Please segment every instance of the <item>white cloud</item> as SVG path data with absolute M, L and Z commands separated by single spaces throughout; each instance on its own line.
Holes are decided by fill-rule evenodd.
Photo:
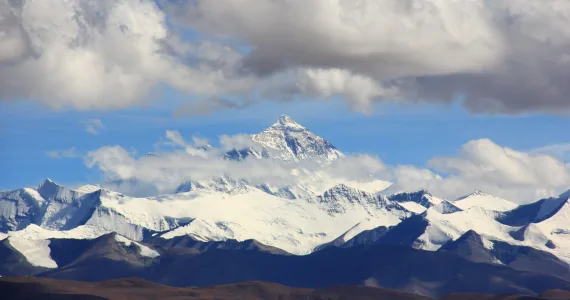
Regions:
M 539 154 L 550 155 L 560 160 L 565 161 L 570 161 L 570 143 L 566 143 L 568 144 L 557 144 L 549 145 L 533 149 L 532 151 L 530 152 Z
M 398 98 L 407 101 L 447 102 L 457 94 L 466 94 L 465 105 L 473 111 L 511 113 L 530 111 L 560 112 L 570 110 L 566 96 L 570 91 L 566 83 L 570 78 L 568 48 L 570 44 L 570 28 L 569 24 L 570 2 L 562 0 L 479 0 L 473 1 L 397 0 L 330 1 L 326 0 L 302 1 L 237 0 L 223 1 L 196 0 L 185 6 L 185 13 L 176 4 L 172 9 L 172 14 L 178 22 L 206 35 L 236 39 L 250 46 L 254 50 L 244 58 L 244 69 L 252 72 L 263 78 L 281 77 L 289 72 L 297 75 L 281 83 L 277 90 L 286 94 L 264 94 L 264 99 L 287 99 L 292 94 L 327 97 L 343 96 L 353 108 L 364 111 L 372 101 Z M 264 81 L 257 84 L 262 90 L 268 82 Z
M 434 171 L 408 166 L 397 167 L 395 171 L 395 183 L 390 190 L 414 190 L 424 188 L 440 196 L 451 199 L 479 190 L 520 203 L 526 203 L 542 198 L 556 195 L 570 188 L 570 169 L 561 161 L 547 155 L 521 152 L 510 148 L 500 146 L 487 139 L 469 141 L 461 149 L 457 157 L 439 157 L 431 159 L 428 164 Z
M 220 144 L 223 150 L 227 151 L 235 149 L 248 149 L 250 148 L 259 151 L 263 149 L 259 143 L 254 142 L 251 135 L 245 134 L 238 134 L 236 135 L 222 135 L 220 138 Z
M 85 130 L 89 133 L 93 135 L 98 135 L 103 128 L 105 127 L 100 119 L 89 119 L 91 120 L 82 121 L 81 123 L 85 125 Z
M 0 65 L 1 98 L 28 98 L 40 100 L 48 106 L 56 108 L 72 106 L 78 109 L 107 108 L 120 108 L 139 102 L 157 80 L 151 72 L 159 72 L 164 65 L 164 59 L 157 53 L 160 48 L 160 40 L 166 38 L 167 32 L 163 25 L 164 15 L 151 1 L 83 1 L 79 0 L 71 1 L 45 0 L 47 1 L 3 1 L 0 9 L 3 19 L 11 20 L 2 26 L 11 31 L 18 31 L 19 42 L 14 43 L 28 46 L 20 49 L 20 53 L 12 55 L 12 63 Z
M 77 158 L 82 156 L 76 151 L 76 147 L 72 147 L 68 149 L 50 151 L 46 153 L 48 157 L 55 159 L 70 158 Z
M 371 110 L 369 106 L 371 99 L 381 98 L 388 99 L 399 99 L 404 93 L 403 88 L 406 83 L 396 81 L 388 83 L 381 83 L 366 75 L 355 73 L 349 70 L 336 68 L 332 69 L 316 68 L 299 68 L 292 71 L 283 72 L 271 77 L 260 89 L 265 98 L 274 99 L 289 100 L 298 97 L 312 97 L 323 100 L 339 97 L 343 99 L 349 99 L 348 103 L 353 110 L 359 111 L 365 113 Z
M 364 155 L 345 157 L 327 166 L 322 166 L 314 162 L 306 161 L 289 163 L 278 159 L 258 159 L 249 157 L 242 161 L 222 160 L 222 156 L 232 145 L 238 148 L 252 146 L 251 138 L 246 139 L 246 135 L 224 136 L 220 139 L 221 148 L 213 148 L 206 150 L 198 149 L 187 143 L 177 131 L 167 131 L 166 136 L 174 148 L 149 155 L 137 157 L 135 153 L 130 153 L 120 146 L 107 146 L 89 152 L 85 157 L 85 162 L 88 167 L 100 170 L 108 182 L 127 182 L 132 181 L 137 183 L 137 192 L 129 185 L 129 192 L 139 194 L 148 191 L 162 193 L 172 192 L 180 184 L 189 180 L 201 180 L 226 175 L 236 179 L 243 179 L 254 184 L 267 183 L 275 187 L 283 187 L 293 185 L 303 180 L 319 180 L 314 177 L 315 172 L 319 171 L 333 179 L 354 180 L 369 179 L 371 174 L 377 174 L 385 171 L 385 166 L 376 158 Z
M 567 50 L 570 46 L 570 2 L 563 0 L 470 0 L 450 1 L 422 0 L 338 0 L 288 1 L 284 0 L 163 1 L 164 11 L 152 0 L 46 0 L 42 1 L 0 1 L 0 99 L 35 99 L 53 108 L 70 107 L 81 109 L 118 109 L 149 101 L 156 87 L 166 85 L 194 96 L 175 113 L 182 115 L 205 114 L 222 108 L 242 108 L 258 101 L 341 97 L 355 110 L 367 112 L 371 102 L 384 100 L 446 102 L 459 93 L 466 95 L 464 105 L 476 112 L 518 113 L 531 111 L 568 112 L 570 108 L 566 95 L 570 94 L 570 57 Z M 186 30 L 197 32 L 196 39 L 184 40 Z
M 174 145 L 182 146 L 186 146 L 186 144 L 183 138 L 179 132 L 178 131 L 168 130 L 167 130 L 165 136 L 166 134 L 166 138 L 171 141 Z
M 209 142 L 208 139 L 204 138 L 200 138 L 200 137 L 193 136 L 192 139 L 193 142 L 196 147 L 205 147 L 209 146 Z
M 187 143 L 179 132 L 174 130 L 167 130 L 165 136 L 171 142 L 165 143 L 177 147 L 183 148 L 187 155 L 196 156 L 207 158 L 209 153 L 205 150 L 198 147 L 201 147 L 199 146 L 192 145 Z M 193 141 L 201 142 L 200 138 L 197 140 L 193 138 Z
M 247 85 L 248 77 L 234 75 L 237 69 L 234 65 L 241 55 L 230 47 L 203 41 L 183 43 L 167 28 L 165 15 L 152 0 L 74 0 L 70 1 L 56 0 L 38 1 L 0 1 L 0 99 L 27 99 L 38 100 L 53 108 L 72 107 L 82 110 L 91 109 L 115 109 L 131 106 L 148 100 L 147 96 L 157 84 L 164 83 L 196 95 L 209 95 L 225 91 L 235 92 Z
M 135 180 L 142 186 L 149 185 L 154 186 L 158 192 L 172 192 L 181 183 L 188 180 L 201 180 L 221 176 L 225 174 L 235 178 L 247 179 L 253 183 L 272 182 L 287 183 L 291 184 L 291 169 L 280 165 L 279 162 L 266 160 L 247 160 L 241 163 L 207 156 L 196 155 L 183 150 L 179 150 L 166 153 L 160 153 L 154 156 L 133 157 L 120 146 L 104 147 L 88 153 L 86 161 L 88 167 L 96 167 L 101 170 L 108 181 L 122 181 Z
M 425 188 L 437 196 L 449 199 L 454 199 L 478 190 L 519 203 L 527 203 L 546 197 L 554 196 L 570 188 L 570 168 L 552 156 L 519 151 L 498 145 L 487 139 L 475 140 L 464 144 L 456 156 L 432 158 L 427 164 L 431 169 L 412 166 L 387 166 L 377 157 L 366 155 L 349 155 L 324 166 L 310 161 L 291 162 L 287 163 L 277 159 L 257 159 L 250 156 L 241 162 L 222 159 L 223 153 L 232 147 L 241 148 L 250 146 L 251 140 L 247 135 L 223 136 L 220 141 L 221 147 L 203 150 L 187 143 L 177 131 L 167 131 L 167 136 L 174 148 L 148 156 L 139 157 L 118 146 L 105 147 L 89 152 L 85 159 L 87 167 L 99 169 L 108 181 L 137 181 L 139 189 L 160 193 L 171 192 L 181 183 L 190 180 L 200 180 L 227 175 L 235 179 L 243 179 L 255 184 L 267 183 L 275 187 L 289 186 L 302 182 L 312 182 L 316 187 L 323 178 L 332 182 L 348 182 L 375 179 L 389 180 L 394 183 L 386 192 L 414 191 Z
M 361 154 L 354 154 L 333 161 L 323 169 L 324 172 L 336 179 L 347 181 L 363 181 L 370 180 L 371 178 L 380 179 L 389 179 L 390 170 L 378 157 Z

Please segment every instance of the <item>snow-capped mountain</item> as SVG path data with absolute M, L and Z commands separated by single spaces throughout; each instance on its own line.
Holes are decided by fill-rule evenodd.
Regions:
M 200 191 L 223 192 L 228 192 L 233 189 L 248 184 L 245 180 L 236 180 L 228 176 L 219 176 L 221 177 L 216 177 L 205 180 L 193 181 L 189 181 L 179 185 L 175 192 L 176 193 L 181 193 L 195 191 Z
M 397 202 L 402 206 L 411 211 L 415 213 L 421 213 L 430 208 L 442 202 L 442 199 L 435 197 L 425 190 L 420 190 L 420 191 L 409 193 L 400 193 L 388 196 L 388 199 Z
M 368 219 L 375 226 L 393 226 L 412 214 L 406 209 L 382 196 L 368 193 L 343 185 L 335 186 L 316 198 L 292 200 L 275 196 L 255 187 L 243 185 L 228 191 L 196 191 L 145 198 L 137 198 L 102 189 L 89 193 L 83 193 L 63 187 L 47 179 L 36 190 L 30 189 L 9 193 L 0 200 L 0 205 L 11 208 L 2 211 L 2 219 L 9 225 L 2 230 L 10 236 L 33 239 L 46 239 L 65 236 L 72 238 L 91 238 L 107 232 L 115 232 L 135 241 L 142 241 L 153 232 L 166 239 L 188 234 L 200 241 L 220 241 L 235 239 L 240 241 L 254 239 L 269 246 L 273 246 L 295 254 L 309 253 L 317 246 L 331 240 L 363 220 Z M 19 193 L 24 194 L 18 202 L 13 200 Z M 28 195 L 34 195 L 34 199 L 27 199 Z M 14 208 L 14 202 L 21 205 Z
M 40 228 L 69 233 L 80 228 L 97 232 L 116 232 L 130 239 L 140 241 L 150 234 L 156 233 L 167 238 L 188 234 L 201 241 L 240 240 L 255 239 L 270 246 L 275 246 L 293 253 L 307 253 L 317 246 L 334 238 L 365 219 L 372 217 L 374 226 L 392 226 L 412 214 L 406 209 L 382 197 L 357 190 L 360 186 L 375 193 L 391 184 L 384 181 L 351 182 L 337 186 L 339 180 L 332 180 L 323 172 L 311 172 L 299 169 L 300 178 L 297 184 L 285 187 L 275 187 L 268 184 L 253 186 L 244 180 L 235 179 L 223 174 L 218 177 L 197 181 L 189 181 L 180 185 L 175 194 L 144 198 L 131 197 L 94 186 L 83 186 L 74 190 L 60 186 L 49 180 L 43 181 L 37 189 L 26 189 L 0 194 L 0 216 L 3 233 L 21 230 L 32 224 Z M 270 157 L 288 162 L 307 160 L 325 164 L 344 156 L 331 143 L 311 132 L 284 114 L 276 123 L 251 138 L 258 146 L 228 152 L 222 159 L 243 159 L 252 154 L 259 159 Z M 43 232 L 46 238 L 55 237 L 57 233 Z M 342 212 L 330 213 L 341 208 Z M 231 152 L 238 156 L 232 158 Z
M 132 239 L 141 240 L 145 231 L 164 231 L 183 223 L 187 223 L 186 219 L 181 220 L 173 219 L 167 216 L 160 217 L 120 211 L 120 204 L 131 198 L 105 189 L 100 189 L 87 193 L 63 187 L 46 178 L 36 189 L 25 188 L 0 195 L 0 220 L 2 220 L 2 231 L 7 232 L 26 228 L 31 225 L 36 225 L 42 228 L 54 231 L 66 231 L 76 229 L 84 225 L 92 226 L 109 231 L 115 231 Z
M 235 160 L 242 160 L 249 157 L 262 158 L 270 158 L 277 159 L 288 162 L 307 160 L 320 163 L 326 163 L 344 156 L 332 143 L 315 134 L 304 127 L 287 115 L 281 115 L 277 122 L 261 132 L 256 134 L 252 134 L 251 138 L 254 144 L 249 147 L 242 149 L 234 149 L 225 153 L 224 158 Z
M 323 163 L 332 161 L 344 156 L 339 150 L 328 141 L 316 135 L 286 115 L 282 115 L 277 122 L 260 133 L 252 135 L 252 140 L 263 146 L 263 154 L 274 158 L 278 158 L 285 161 L 290 161 L 309 160 Z
M 516 204 L 507 200 L 500 198 L 484 193 L 480 191 L 477 191 L 469 195 L 457 199 L 452 203 L 456 206 L 464 210 L 468 209 L 472 207 L 480 207 L 488 210 L 501 211 L 506 211 L 511 210 L 516 208 L 518 206 Z
M 439 213 L 444 214 L 449 214 L 459 212 L 463 210 L 456 206 L 452 203 L 446 200 L 444 200 L 439 203 L 433 206 L 433 209 Z
M 516 264 L 529 262 L 538 269 L 525 272 L 507 267 L 473 262 L 448 251 L 429 252 L 412 249 L 408 247 L 376 245 L 352 248 L 333 248 L 303 256 L 288 255 L 275 249 L 270 249 L 253 241 L 235 242 L 201 243 L 185 238 L 166 240 L 154 245 L 131 242 L 111 232 L 92 240 L 75 240 L 53 239 L 33 248 L 50 254 L 49 260 L 32 261 L 36 264 L 50 265 L 50 268 L 34 266 L 28 262 L 12 263 L 23 257 L 5 241 L 0 242 L 0 274 L 38 275 L 42 282 L 54 282 L 49 278 L 68 279 L 76 281 L 106 281 L 100 286 L 107 288 L 126 286 L 134 289 L 136 294 L 148 294 L 150 287 L 163 288 L 164 284 L 175 286 L 205 286 L 252 281 L 274 282 L 281 296 L 284 288 L 278 284 L 308 288 L 318 288 L 343 284 L 357 284 L 365 280 L 378 286 L 394 289 L 401 289 L 428 296 L 437 297 L 452 293 L 504 293 L 536 295 L 547 289 L 570 289 L 570 283 L 563 263 L 555 260 L 545 261 L 550 258 L 535 251 L 530 251 L 531 257 L 523 255 L 512 263 Z M 358 287 L 349 295 L 364 295 L 366 299 L 378 298 L 362 290 L 366 287 Z M 311 299 L 337 298 L 338 293 L 330 294 L 316 292 Z M 268 294 L 254 286 L 256 299 L 268 299 Z M 390 292 L 388 299 L 402 299 L 402 293 Z M 233 284 L 233 290 L 252 289 L 242 284 Z M 185 296 L 204 296 L 200 294 L 184 292 Z M 10 298 L 11 292 L 9 288 L 2 293 Z M 162 285 L 141 281 L 142 278 Z M 424 297 L 411 297 L 415 299 L 435 299 Z M 172 296 L 181 297 L 181 292 L 176 292 Z M 119 278 L 130 278 L 125 280 L 113 280 Z M 480 298 L 471 294 L 473 300 Z M 235 296 L 233 292 L 223 294 Z M 295 293 L 292 298 L 300 298 Z
M 36 190 L 29 188 L 24 188 L 18 190 L 0 193 L 0 231 L 4 232 L 23 229 L 30 224 L 37 222 L 40 218 L 41 212 L 40 206 L 45 201 Z
M 362 211 L 362 214 L 372 217 L 376 217 L 380 214 L 387 217 L 383 218 L 384 225 L 393 225 L 413 214 L 399 204 L 390 200 L 386 197 L 378 194 L 370 194 L 348 186 L 343 184 L 340 184 L 327 191 L 322 195 L 317 197 L 314 201 L 331 216 L 342 215 L 356 211 Z
M 415 248 L 434 251 L 439 249 L 445 244 L 458 239 L 464 234 L 471 230 L 490 241 L 497 241 L 516 246 L 527 246 L 541 251 L 548 252 L 567 262 L 570 262 L 570 232 L 566 229 L 569 225 L 570 207 L 568 196 L 562 196 L 558 198 L 540 200 L 535 203 L 518 207 L 512 210 L 504 212 L 489 210 L 477 206 L 473 206 L 467 209 L 443 213 L 435 207 L 428 209 L 423 213 L 404 220 L 378 240 L 383 243 L 405 244 Z
M 393 226 L 412 214 L 398 205 L 379 196 L 371 195 L 343 185 L 339 185 L 327 191 L 322 195 L 309 200 L 300 199 L 293 201 L 273 196 L 255 188 L 244 189 L 242 193 L 229 196 L 211 195 L 183 203 L 188 211 L 185 215 L 196 216 L 191 223 L 160 235 L 163 238 L 167 239 L 189 234 L 200 241 L 211 241 L 231 239 L 243 240 L 254 239 L 266 245 L 277 247 L 294 254 L 307 254 L 319 245 L 333 239 L 357 223 L 368 218 L 374 218 L 374 226 Z M 228 211 L 220 211 L 219 207 L 223 207 Z M 194 204 L 197 209 L 191 209 Z
M 241 161 L 247 158 L 260 159 L 268 158 L 291 163 L 306 161 L 322 165 L 326 165 L 337 159 L 344 157 L 344 154 L 328 141 L 310 131 L 286 115 L 282 115 L 276 123 L 259 133 L 251 135 L 252 146 L 242 149 L 234 149 L 225 153 L 222 158 Z M 366 181 L 341 181 L 331 178 L 326 172 L 318 171 L 311 171 L 301 168 L 296 169 L 298 182 L 292 185 L 276 187 L 267 183 L 254 185 L 242 179 L 237 179 L 224 175 L 204 180 L 190 180 L 179 185 L 174 193 L 181 193 L 193 191 L 227 192 L 238 187 L 247 185 L 256 187 L 274 196 L 290 199 L 308 199 L 316 197 L 337 184 L 343 184 L 372 193 L 386 189 L 392 183 L 372 178 Z
M 570 269 L 566 263 L 550 253 L 527 246 L 513 245 L 502 241 L 490 240 L 480 235 L 474 231 L 470 230 L 456 240 L 447 243 L 441 247 L 438 251 L 444 251 L 456 254 L 466 258 L 472 261 L 486 263 L 505 265 L 518 270 L 525 271 L 538 272 L 558 276 L 562 278 L 570 278 Z
M 56 184 L 49 179 L 45 179 L 36 189 L 26 188 L 0 194 L 0 228 L 3 232 L 25 228 L 28 224 L 36 224 L 48 229 L 61 230 L 70 229 L 80 225 L 86 220 L 92 209 L 96 206 L 98 199 L 98 192 L 86 193 L 68 189 Z
M 110 232 L 115 232 L 133 241 L 140 242 L 152 236 L 167 239 L 188 236 L 200 242 L 233 240 L 242 241 L 253 239 L 265 245 L 278 248 L 293 254 L 307 254 L 326 245 L 345 246 L 376 242 L 408 245 L 418 249 L 435 251 L 471 230 L 488 240 L 502 242 L 517 246 L 526 246 L 553 254 L 566 261 L 570 261 L 567 226 L 570 213 L 568 198 L 547 199 L 506 212 L 493 211 L 476 206 L 463 210 L 451 202 L 433 197 L 426 191 L 386 196 L 379 193 L 368 193 L 346 185 L 340 184 L 313 198 L 292 200 L 275 196 L 257 187 L 242 185 L 228 191 L 197 191 L 144 198 L 136 198 L 103 189 L 85 193 L 63 187 L 50 180 L 45 180 L 35 189 L 27 188 L 2 194 L 0 204 L 3 208 L 1 217 L 5 225 L 3 238 L 40 241 L 54 238 L 91 239 Z M 411 203 L 429 206 L 422 214 L 415 214 L 402 205 Z M 38 241 L 38 247 L 45 250 L 45 245 Z M 521 224 L 520 217 L 527 223 Z
M 253 145 L 243 149 L 234 149 L 225 153 L 222 159 L 229 159 L 239 161 L 249 158 L 262 159 L 267 158 L 290 162 L 308 161 L 320 164 L 326 164 L 344 156 L 332 143 L 313 133 L 286 115 L 282 115 L 276 123 L 259 133 L 250 135 Z M 305 198 L 311 198 L 340 182 L 327 182 L 326 174 L 315 172 L 310 172 L 300 169 L 299 174 L 299 183 L 293 186 L 281 187 L 273 187 L 268 184 L 255 185 L 259 188 L 275 196 L 292 199 Z M 225 175 L 221 176 L 205 180 L 190 180 L 181 184 L 174 192 L 179 193 L 199 190 L 206 191 L 226 192 L 239 186 L 250 184 L 244 180 L 231 178 Z M 389 184 L 383 181 L 380 185 L 384 190 Z M 358 187 L 371 184 L 369 182 L 362 182 Z M 319 185 L 315 187 L 314 181 L 318 181 Z M 376 179 L 370 182 L 378 182 Z M 325 185 L 325 190 L 321 187 Z
M 198 191 L 145 198 L 134 198 L 103 189 L 84 194 L 46 180 L 36 189 L 25 189 L 2 194 L 1 205 L 12 204 L 16 195 L 25 195 L 17 199 L 31 207 L 39 207 L 39 215 L 22 214 L 30 218 L 12 218 L 22 230 L 6 230 L 0 237 L 0 251 L 8 254 L 6 262 L 0 261 L 0 270 L 6 274 L 34 274 L 48 270 L 63 272 L 67 269 L 88 268 L 72 265 L 65 267 L 66 263 L 75 259 L 66 249 L 73 242 L 74 249 L 97 249 L 109 255 L 121 255 L 123 263 L 143 268 L 153 264 L 163 251 L 207 251 L 218 249 L 253 250 L 281 254 L 308 254 L 329 247 L 349 248 L 364 244 L 397 244 L 426 250 L 451 252 L 470 260 L 508 266 L 514 269 L 570 278 L 566 224 L 569 216 L 568 197 L 547 199 L 506 212 L 487 210 L 476 206 L 463 210 L 443 199 L 420 214 L 411 213 L 400 204 L 414 198 L 400 195 L 385 196 L 379 193 L 369 193 L 344 185 L 338 185 L 313 198 L 293 200 L 277 197 L 251 186 L 242 186 L 226 192 L 203 192 Z M 73 214 L 78 214 L 84 222 L 71 222 Z M 45 217 L 41 213 L 51 207 L 50 214 L 59 218 Z M 91 210 L 81 207 L 88 203 L 95 203 Z M 68 201 L 77 202 L 78 207 L 71 209 Z M 80 224 L 66 231 L 68 224 Z M 408 199 L 400 203 L 389 199 Z M 531 221 L 518 226 L 522 219 Z M 13 273 L 18 269 L 25 273 Z
M 47 179 L 36 188 L 26 188 L 0 193 L 0 239 L 7 250 L 26 261 L 31 268 L 55 268 L 49 249 L 52 241 L 61 239 L 76 240 L 92 240 L 110 233 L 118 234 L 117 242 L 141 253 L 153 253 L 144 243 L 159 243 L 160 247 L 180 241 L 201 249 L 240 248 L 276 249 L 291 254 L 308 254 L 324 248 L 335 247 L 347 248 L 364 244 L 397 244 L 430 251 L 455 251 L 464 256 L 462 249 L 476 249 L 487 262 L 508 265 L 515 261 L 528 261 L 522 253 L 530 253 L 546 260 L 552 255 L 565 262 L 570 262 L 570 192 L 551 199 L 544 199 L 528 205 L 519 206 L 509 201 L 480 192 L 451 201 L 436 197 L 425 190 L 389 195 L 382 193 L 391 183 L 372 178 L 368 181 L 345 181 L 328 177 L 324 171 L 313 172 L 298 168 L 299 182 L 290 186 L 276 187 L 267 183 L 253 185 L 246 181 L 232 178 L 224 174 L 209 179 L 182 183 L 174 193 L 149 197 L 133 197 L 89 184 L 72 190 Z M 281 116 L 279 121 L 260 133 L 252 135 L 253 147 L 228 152 L 219 159 L 276 159 L 292 164 L 307 160 L 324 166 L 342 158 L 343 154 L 329 142 L 311 132 L 287 116 Z M 504 258 L 505 253 L 516 253 L 517 259 L 511 260 Z

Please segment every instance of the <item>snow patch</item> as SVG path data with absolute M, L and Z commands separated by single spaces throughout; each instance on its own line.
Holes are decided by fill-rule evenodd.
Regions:
M 83 193 L 91 193 L 97 191 L 101 189 L 101 187 L 94 185 L 85 185 L 78 187 L 74 189 L 75 191 Z
M 130 247 L 132 243 L 132 241 L 118 234 L 115 234 L 115 240 L 120 243 L 124 244 L 125 246 Z
M 18 238 L 14 237 L 10 237 L 8 241 L 13 248 L 22 254 L 31 265 L 40 267 L 51 268 L 58 268 L 57 263 L 52 259 L 50 255 L 49 240 L 31 240 Z
M 492 237 L 493 239 L 507 241 L 515 241 L 508 233 L 518 230 L 518 227 L 509 227 L 498 222 L 494 219 L 496 212 L 490 211 L 475 207 L 465 211 L 461 211 L 449 214 L 442 214 L 433 209 L 428 209 L 425 214 L 424 218 L 428 221 L 428 227 L 424 233 L 417 239 L 421 242 L 417 244 L 416 248 L 433 251 L 437 250 L 446 242 L 457 239 L 469 230 L 473 230 L 482 236 Z
M 401 202 L 397 203 L 399 204 L 406 209 L 414 213 L 419 214 L 420 214 L 426 211 L 427 209 L 427 208 L 415 202 L 410 201 L 408 202 Z
M 483 245 L 486 249 L 491 250 L 494 248 L 494 242 L 486 238 L 482 237 L 481 236 L 481 240 Z
M 140 255 L 145 257 L 154 258 L 160 256 L 160 254 L 156 251 L 146 246 L 136 242 L 129 240 L 129 239 L 118 234 L 115 235 L 115 240 L 120 243 L 124 244 L 126 247 L 130 247 L 133 243 L 134 244 L 138 247 L 140 251 Z
M 156 251 L 144 245 L 140 244 L 137 243 L 137 245 L 140 249 L 140 255 L 145 257 L 154 258 L 155 258 L 161 255 Z
M 350 240 L 359 234 L 365 231 L 374 229 L 380 227 L 378 220 L 372 219 L 367 219 L 358 223 L 347 231 L 346 233 L 342 235 L 343 242 L 346 242 Z
M 111 232 L 98 227 L 92 226 L 80 226 L 68 231 L 64 231 L 50 230 L 46 229 L 34 224 L 32 224 L 21 230 L 17 231 L 12 231 L 7 234 L 8 236 L 20 239 L 33 240 L 45 240 L 54 238 L 61 239 L 93 239 L 108 233 Z
M 525 228 L 524 235 L 524 241 L 534 245 L 544 245 L 548 242 L 549 238 L 545 235 L 540 228 L 540 227 L 535 224 L 530 224 Z
M 431 209 L 433 209 L 442 214 L 448 214 L 455 213 L 463 210 L 454 205 L 450 202 L 446 200 L 445 200 L 432 207 Z
M 469 209 L 473 207 L 479 207 L 487 210 L 502 211 L 508 211 L 513 209 L 517 207 L 517 204 L 504 199 L 492 196 L 479 191 L 472 194 L 458 199 L 451 203 L 463 210 Z
M 347 181 L 343 184 L 345 184 L 350 187 L 361 190 L 368 193 L 372 194 L 380 192 L 386 189 L 392 185 L 392 183 L 387 181 L 379 180 L 373 180 L 369 181 Z

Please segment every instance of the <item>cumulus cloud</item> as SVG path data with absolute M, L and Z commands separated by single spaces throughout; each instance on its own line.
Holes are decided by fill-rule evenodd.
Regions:
M 486 112 L 515 113 L 529 111 L 568 111 L 570 107 L 568 99 L 570 74 L 568 50 L 570 46 L 570 2 L 558 0 L 480 0 L 473 1 L 393 0 L 336 1 L 318 0 L 308 2 L 256 0 L 211 1 L 195 0 L 184 6 L 185 11 L 181 13 L 179 2 L 171 14 L 182 24 L 207 35 L 237 39 L 251 46 L 253 50 L 244 59 L 243 68 L 263 78 L 269 78 L 293 70 L 295 75 L 288 81 L 289 85 L 269 90 L 315 94 L 327 97 L 334 95 L 343 96 L 353 108 L 363 110 L 372 101 L 398 98 L 402 100 L 446 102 L 456 95 L 465 94 L 465 106 L 474 111 Z
M 525 203 L 546 197 L 555 196 L 570 188 L 570 169 L 561 161 L 549 155 L 522 152 L 498 145 L 487 139 L 469 141 L 460 150 L 456 157 L 437 157 L 432 159 L 427 163 L 431 170 L 409 166 L 400 166 L 395 168 L 394 173 L 395 184 L 390 189 L 391 191 L 425 189 L 445 198 L 452 199 L 479 190 L 520 203 Z
M 72 106 L 79 109 L 100 108 L 118 108 L 128 106 L 140 100 L 157 80 L 152 73 L 159 72 L 164 66 L 164 59 L 157 52 L 160 48 L 159 41 L 165 38 L 167 33 L 163 23 L 164 15 L 149 2 L 141 1 L 66 1 L 48 0 L 46 1 L 3 1 L 0 7 L 3 21 L 2 30 L 6 32 L 12 32 L 10 44 L 22 45 L 10 56 L 11 63 L 0 63 L 0 97 L 4 99 L 15 98 L 36 99 L 54 108 Z
M 91 120 L 82 121 L 81 123 L 85 125 L 85 130 L 89 133 L 93 135 L 98 135 L 103 128 L 105 127 L 100 119 L 89 119 Z
M 415 102 L 448 102 L 457 95 L 465 95 L 463 105 L 475 112 L 512 113 L 539 111 L 560 113 L 569 111 L 570 49 L 570 2 L 563 0 L 471 0 L 447 1 L 425 0 L 348 0 L 330 1 L 242 0 L 214 1 L 202 0 L 162 1 L 160 7 L 152 0 L 47 0 L 43 1 L 0 1 L 0 99 L 35 99 L 55 108 L 70 106 L 79 109 L 117 109 L 148 101 L 156 87 L 167 85 L 193 96 L 174 113 L 181 115 L 206 114 L 222 108 L 244 108 L 258 101 L 284 101 L 296 98 L 342 98 L 355 110 L 366 112 L 372 102 L 388 100 Z
M 348 105 L 354 110 L 365 113 L 369 112 L 370 108 L 370 101 L 373 99 L 401 99 L 405 92 L 405 87 L 408 83 L 396 80 L 389 82 L 379 82 L 368 76 L 344 69 L 304 68 L 300 68 L 290 71 L 282 72 L 271 77 L 267 81 L 260 90 L 264 98 L 282 101 L 286 101 L 302 97 L 309 97 L 322 100 L 332 99 L 336 97 L 343 99 L 348 99 Z
M 247 85 L 248 77 L 231 75 L 238 71 L 234 65 L 240 58 L 240 54 L 228 46 L 199 41 L 184 43 L 174 36 L 167 26 L 165 13 L 152 0 L 74 0 L 70 1 L 56 0 L 39 1 L 0 1 L 0 99 L 27 99 L 38 100 L 53 108 L 72 107 L 82 110 L 89 109 L 113 109 L 126 107 L 143 102 L 156 85 L 163 83 L 196 95 L 204 95 L 238 91 Z

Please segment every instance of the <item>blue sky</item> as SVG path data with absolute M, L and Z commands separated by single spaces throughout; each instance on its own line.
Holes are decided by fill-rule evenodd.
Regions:
M 1 130 L 0 135 L 0 160 L 3 170 L 10 170 L 0 173 L 0 189 L 4 190 L 35 185 L 47 177 L 68 185 L 100 182 L 101 178 L 97 171 L 86 167 L 81 157 L 56 159 L 49 157 L 47 152 L 75 147 L 79 155 L 106 145 L 117 145 L 142 153 L 153 151 L 156 143 L 164 138 L 165 130 L 178 130 L 186 137 L 196 136 L 209 139 L 215 143 L 221 134 L 255 133 L 269 126 L 283 113 L 288 114 L 306 127 L 332 142 L 342 151 L 348 153 L 363 153 L 377 155 L 388 164 L 408 164 L 423 166 L 433 156 L 451 156 L 456 154 L 462 144 L 474 139 L 489 138 L 497 144 L 525 151 L 551 144 L 570 143 L 570 136 L 560 129 L 570 127 L 568 118 L 538 114 L 521 116 L 474 115 L 457 106 L 387 104 L 375 106 L 373 113 L 365 114 L 348 111 L 342 101 L 319 102 L 315 101 L 303 101 L 287 103 L 262 103 L 240 110 L 219 111 L 210 115 L 186 117 L 173 117 L 173 112 L 182 96 L 174 93 L 166 93 L 151 106 L 133 108 L 116 111 L 99 111 L 53 110 L 32 102 L 10 102 L 0 103 Z M 104 126 L 97 135 L 87 133 L 84 121 L 100 118 Z

